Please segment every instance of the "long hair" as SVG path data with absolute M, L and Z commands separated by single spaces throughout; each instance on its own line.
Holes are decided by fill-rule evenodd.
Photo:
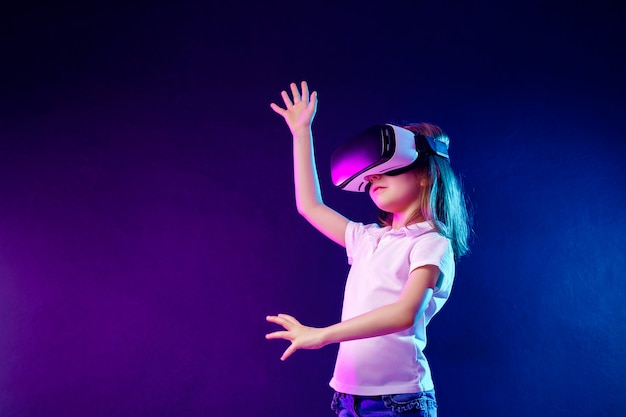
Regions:
M 452 169 L 449 160 L 438 155 L 422 154 L 418 158 L 413 169 L 416 175 L 425 175 L 428 180 L 428 186 L 423 188 L 420 207 L 411 215 L 407 224 L 413 223 L 423 219 L 431 222 L 433 226 L 440 234 L 450 239 L 455 258 L 458 259 L 469 252 L 469 241 L 472 224 L 472 218 L 468 212 L 466 199 L 461 182 Z M 449 138 L 440 127 L 429 123 L 417 123 L 402 127 L 431 138 L 449 145 Z M 380 210 L 379 217 L 381 225 L 390 227 L 393 214 Z

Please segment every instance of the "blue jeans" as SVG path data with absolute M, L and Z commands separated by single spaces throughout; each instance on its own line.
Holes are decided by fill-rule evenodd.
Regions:
M 421 393 L 400 394 L 376 396 L 359 396 L 335 392 L 331 405 L 332 410 L 340 417 L 433 417 L 437 417 L 437 405 L 434 391 L 419 392 Z

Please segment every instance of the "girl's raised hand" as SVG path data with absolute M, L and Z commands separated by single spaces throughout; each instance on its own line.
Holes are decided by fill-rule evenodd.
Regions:
M 286 108 L 283 108 L 272 102 L 270 106 L 275 112 L 284 117 L 287 124 L 293 134 L 304 129 L 309 130 L 317 110 L 317 92 L 314 91 L 310 96 L 306 81 L 302 81 L 301 86 L 301 94 L 295 83 L 290 83 L 291 92 L 293 97 L 293 101 L 287 92 L 283 90 L 281 94 Z
M 290 356 L 298 349 L 317 349 L 322 347 L 326 344 L 323 339 L 323 329 L 310 327 L 302 325 L 292 316 L 284 314 L 279 314 L 276 316 L 267 316 L 265 320 L 280 325 L 286 329 L 285 331 L 278 331 L 265 335 L 266 339 L 283 339 L 291 341 L 291 345 L 287 348 L 281 357 L 282 362 Z

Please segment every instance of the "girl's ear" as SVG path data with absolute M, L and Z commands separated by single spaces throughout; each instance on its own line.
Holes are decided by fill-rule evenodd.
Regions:
M 432 184 L 428 176 L 425 172 L 417 172 L 415 173 L 416 179 L 420 187 L 428 187 Z

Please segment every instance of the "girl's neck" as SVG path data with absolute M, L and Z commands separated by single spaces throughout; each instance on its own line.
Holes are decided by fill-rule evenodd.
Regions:
M 425 221 L 424 217 L 419 212 L 416 216 L 415 213 L 392 213 L 392 229 L 399 229 L 408 225 Z

